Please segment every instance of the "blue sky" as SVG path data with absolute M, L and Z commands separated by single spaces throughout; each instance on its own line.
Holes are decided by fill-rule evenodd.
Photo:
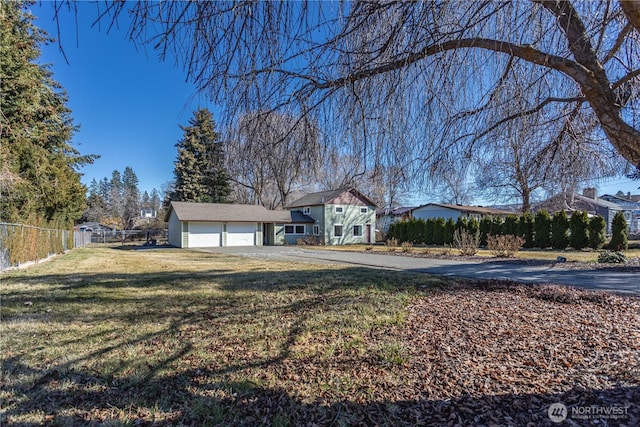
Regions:
M 74 144 L 82 154 L 98 154 L 102 158 L 82 169 L 84 183 L 88 185 L 94 179 L 110 178 L 113 170 L 123 171 L 126 166 L 132 167 L 138 178 L 141 191 L 149 191 L 153 188 L 161 189 L 162 185 L 173 179 L 173 165 L 176 155 L 176 143 L 183 136 L 179 124 L 185 125 L 199 106 L 208 107 L 218 120 L 216 108 L 196 93 L 193 86 L 185 82 L 185 74 L 171 62 L 160 62 L 156 52 L 149 48 L 138 50 L 126 37 L 127 22 L 123 13 L 120 19 L 120 28 L 113 28 L 108 35 L 105 28 L 90 27 L 97 15 L 95 3 L 77 2 L 79 10 L 77 31 L 73 14 L 65 11 L 61 16 L 61 39 L 68 63 L 59 51 L 57 43 L 42 47 L 41 62 L 51 64 L 55 79 L 66 89 L 74 122 L 82 127 L 74 138 Z M 53 16 L 54 12 L 51 4 L 45 1 L 32 6 L 31 11 L 38 18 L 35 23 L 54 37 L 58 36 Z M 613 194 L 619 190 L 639 194 L 640 182 L 621 178 L 612 178 L 597 185 L 599 194 Z M 435 201 L 428 198 L 415 197 L 415 203 L 425 203 Z
M 84 154 L 97 154 L 101 156 L 94 164 L 82 167 L 83 181 L 87 185 L 94 179 L 110 178 L 113 170 L 123 171 L 127 165 L 132 167 L 138 178 L 141 191 L 158 188 L 173 178 L 173 163 L 176 157 L 176 144 L 183 134 L 178 125 L 187 125 L 192 113 L 200 105 L 209 107 L 215 113 L 215 108 L 198 98 L 192 85 L 186 83 L 183 73 L 171 63 L 159 61 L 156 53 L 150 49 L 137 51 L 134 45 L 125 38 L 127 23 L 120 19 L 121 26 L 107 33 L 105 28 L 90 27 L 96 16 L 95 5 L 87 2 L 77 2 L 79 10 L 77 33 L 73 14 L 65 11 L 61 16 L 61 39 L 68 63 L 59 51 L 57 43 L 42 47 L 41 63 L 51 63 L 55 78 L 66 90 L 75 123 L 81 128 L 74 138 L 74 146 Z M 37 18 L 36 25 L 45 30 L 53 37 L 58 37 L 52 4 L 44 1 L 32 6 L 31 11 Z

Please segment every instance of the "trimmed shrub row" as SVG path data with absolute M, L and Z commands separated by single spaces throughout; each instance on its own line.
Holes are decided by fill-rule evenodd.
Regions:
M 551 216 L 545 211 L 539 211 L 535 216 L 529 212 L 519 215 L 508 215 L 504 220 L 500 217 L 484 217 L 479 221 L 474 218 L 459 218 L 455 223 L 450 217 L 447 221 L 443 218 L 419 219 L 397 222 L 389 226 L 388 239 L 397 239 L 398 243 L 409 242 L 414 244 L 441 245 L 453 243 L 456 230 L 463 230 L 472 235 L 478 235 L 480 246 L 487 246 L 488 236 L 501 236 L 510 235 L 522 238 L 524 248 L 552 248 L 561 250 L 570 247 L 579 250 L 585 248 L 600 249 L 605 246 L 606 223 L 603 217 L 599 216 L 589 218 L 586 212 L 580 211 L 573 212 L 570 220 L 563 210 Z M 626 221 L 622 213 L 618 212 L 613 219 L 611 240 L 608 247 L 615 251 L 626 250 L 628 246 L 627 227 Z

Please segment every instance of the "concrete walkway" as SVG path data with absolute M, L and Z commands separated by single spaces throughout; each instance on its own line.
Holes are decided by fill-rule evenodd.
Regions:
M 640 273 L 634 272 L 613 271 L 609 269 L 589 270 L 568 269 L 551 263 L 538 265 L 526 265 L 510 262 L 489 261 L 490 262 L 424 258 L 388 254 L 322 250 L 283 246 L 264 246 L 260 247 L 231 247 L 206 249 L 206 251 L 280 260 L 330 265 L 351 265 L 365 267 L 424 273 L 453 277 L 480 279 L 493 279 L 512 280 L 524 283 L 551 284 L 564 284 L 588 289 L 640 295 Z

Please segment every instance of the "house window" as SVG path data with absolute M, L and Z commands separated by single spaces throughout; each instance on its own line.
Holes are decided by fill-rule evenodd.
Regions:
M 360 209 L 360 213 L 363 214 L 367 214 L 368 212 L 368 208 L 366 207 L 361 207 Z
M 307 215 L 310 214 L 311 210 L 311 208 L 309 207 L 304 207 L 303 210 L 303 214 Z
M 353 236 L 356 237 L 361 237 L 362 235 L 363 228 L 362 225 L 354 225 L 353 228 Z
M 343 226 L 338 224 L 337 224 L 335 225 L 334 226 L 334 237 L 342 237 L 343 235 Z
M 342 206 L 335 206 L 334 210 L 336 214 L 343 214 L 344 212 L 344 207 Z
M 319 225 L 313 225 L 313 234 L 317 236 L 320 235 L 320 229 Z
M 306 230 L 305 229 L 305 225 L 285 225 L 285 234 L 289 235 L 298 234 L 305 234 Z

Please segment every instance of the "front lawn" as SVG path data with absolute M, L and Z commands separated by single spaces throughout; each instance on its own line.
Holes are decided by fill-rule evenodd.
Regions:
M 552 424 L 547 414 L 550 403 L 561 402 L 571 409 L 587 405 L 624 408 L 622 422 L 630 426 L 640 422 L 640 300 L 554 286 L 535 287 L 497 282 L 454 282 L 431 276 L 360 268 L 269 261 L 174 249 L 89 248 L 75 250 L 54 260 L 0 276 L 2 364 L 0 425 L 166 424 L 179 425 L 491 425 Z

